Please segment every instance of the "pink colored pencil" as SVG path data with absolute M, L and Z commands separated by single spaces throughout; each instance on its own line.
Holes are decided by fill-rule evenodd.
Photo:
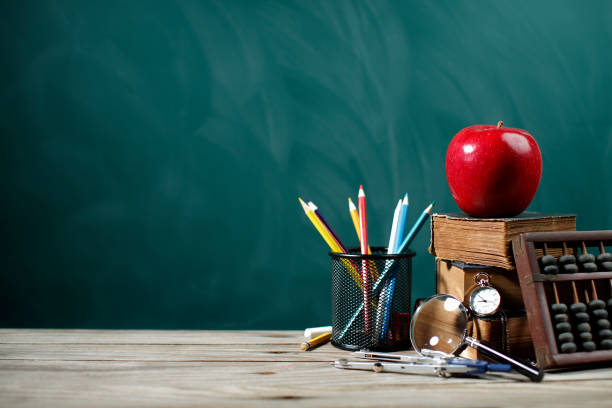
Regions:
M 361 184 L 358 195 L 358 200 L 360 224 L 360 233 L 361 255 L 367 255 L 368 253 L 367 215 L 366 208 L 366 198 L 363 187 Z M 366 260 L 362 260 L 362 276 L 363 292 L 364 314 L 364 328 L 367 334 L 371 331 L 371 319 L 370 296 L 370 289 L 369 278 L 368 263 Z

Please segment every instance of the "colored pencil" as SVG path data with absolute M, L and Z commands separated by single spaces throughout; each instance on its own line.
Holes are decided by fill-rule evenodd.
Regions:
M 398 218 L 398 226 L 396 232 L 396 237 L 394 241 L 394 247 L 392 253 L 397 253 L 401 242 L 402 237 L 404 237 L 405 230 L 409 205 L 409 200 L 407 192 L 402 201 L 401 209 Z
M 349 204 L 349 210 L 354 227 L 358 237 L 358 240 L 361 241 L 359 213 L 351 198 L 349 196 L 348 200 Z M 377 279 L 379 275 L 379 272 L 376 266 L 374 264 L 371 272 L 373 279 Z M 368 254 L 372 253 L 370 246 L 368 244 Z
M 332 228 L 326 221 L 316 205 L 311 201 L 309 201 L 308 204 L 311 209 L 320 220 L 323 225 L 334 239 L 340 248 L 342 253 L 348 253 L 348 251 Z M 371 272 L 374 279 L 377 279 L 379 275 L 378 270 L 374 264 Z M 369 245 L 368 247 L 368 253 L 371 253 Z M 346 260 L 342 262 L 346 264 Z
M 336 242 L 329 231 L 325 227 L 321 221 L 307 204 L 300 198 L 298 199 L 303 209 L 307 216 L 333 252 L 342 253 L 346 252 Z M 353 280 L 356 282 L 360 289 L 363 287 L 360 275 L 358 271 L 359 268 L 352 262 L 345 259 L 340 260 L 347 268 Z
M 360 225 L 359 214 L 357 209 L 351 198 L 349 196 L 348 200 L 349 204 L 349 210 L 357 236 L 359 241 L 361 241 Z M 371 248 L 368 244 L 368 254 L 371 254 Z
M 335 232 L 327 222 L 321 213 L 316 205 L 311 201 L 309 201 L 308 204 L 309 207 L 320 220 L 323 225 L 324 226 L 341 249 L 343 253 L 346 253 L 347 251 L 340 239 Z
M 397 229 L 398 218 L 402 204 L 402 200 L 400 199 L 395 209 L 391 226 L 391 230 L 387 250 L 387 254 L 392 254 L 394 249 Z M 377 310 L 376 323 L 376 328 L 377 332 L 381 331 L 384 318 L 383 314 L 384 308 L 379 306 Z M 386 284 L 382 289 L 379 296 L 378 304 L 381 306 L 385 304 L 384 299 L 386 299 Z M 389 261 L 385 261 L 385 266 L 386 266 Z
M 399 216 L 402 206 L 402 200 L 400 199 L 395 209 L 392 224 L 390 236 L 387 250 L 387 254 L 393 254 L 395 250 L 395 244 L 397 240 L 397 231 Z
M 397 253 L 400 253 L 407 249 L 412 241 L 416 236 L 416 235 L 420 230 L 424 223 L 430 215 L 433 208 L 435 204 L 435 200 L 423 211 L 419 217 L 415 222 L 398 249 Z
M 305 351 L 310 350 L 328 342 L 330 340 L 332 332 L 327 332 L 316 337 L 311 340 L 303 342 L 301 345 L 301 350 Z
M 398 249 L 398 253 L 402 253 L 408 247 L 419 231 L 429 215 L 430 215 L 434 205 L 435 205 L 435 200 L 427 207 L 419 217 Z M 346 334 L 359 314 L 364 310 L 364 303 L 362 302 L 361 304 L 351 317 L 349 321 L 338 337 L 338 339 L 342 339 Z M 372 288 L 372 292 L 375 296 L 381 284 L 386 278 L 394 263 L 393 261 L 388 263 L 391 265 L 386 266 L 384 271 L 382 272 Z
M 379 303 L 378 314 L 382 315 L 382 323 L 379 334 L 379 341 L 384 342 L 387 338 L 391 309 L 397 277 L 395 273 L 392 273 L 384 286 L 379 299 Z M 391 253 L 398 253 L 399 242 L 404 235 L 409 205 L 408 194 L 406 193 L 402 201 L 401 209 L 398 217 L 396 233 L 393 250 Z
M 337 244 L 326 230 L 307 204 L 300 198 L 298 199 L 304 210 L 304 211 L 309 219 L 323 238 L 333 252 L 342 252 Z
M 364 328 L 367 333 L 371 331 L 371 318 L 370 295 L 368 261 L 362 259 L 362 277 L 363 293 L 364 317 Z M 368 251 L 367 211 L 366 210 L 366 196 L 362 185 L 360 185 L 358 196 L 359 214 L 360 218 L 361 252 L 362 255 L 367 255 Z
M 349 208 L 349 212 L 359 241 L 361 241 L 360 227 L 359 214 L 355 205 L 350 197 L 348 198 Z

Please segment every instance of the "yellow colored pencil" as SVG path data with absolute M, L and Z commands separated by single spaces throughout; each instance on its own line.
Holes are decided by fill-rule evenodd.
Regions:
M 320 220 L 309 206 L 300 198 L 298 199 L 304 210 L 307 216 L 333 252 L 342 253 L 344 252 L 339 246 Z M 342 259 L 341 261 L 347 268 L 353 280 L 356 282 L 360 289 L 363 288 L 360 275 L 355 266 L 348 259 Z
M 354 228 L 357 234 L 358 239 L 362 238 L 361 237 L 360 233 L 359 216 L 357 209 L 353 202 L 351 198 L 349 197 L 348 199 L 350 215 L 354 226 Z
M 331 332 L 327 332 L 308 341 L 302 343 L 301 346 L 301 350 L 305 351 L 310 350 L 323 344 L 327 343 L 330 339 L 332 334 Z
M 338 248 L 340 248 L 340 252 L 344 253 L 348 252 L 344 246 L 329 224 L 325 220 L 315 204 L 310 200 L 307 205 L 311 210 L 315 217 L 319 220 L 320 224 L 327 233 L 334 241 L 337 245 Z
M 320 234 L 333 252 L 342 252 L 341 250 L 333 238 L 324 227 L 320 221 L 314 213 L 306 203 L 300 198 L 298 199 L 304 210 L 307 216 Z

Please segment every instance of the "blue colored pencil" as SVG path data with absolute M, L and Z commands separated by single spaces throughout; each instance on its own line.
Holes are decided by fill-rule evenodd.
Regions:
M 398 202 L 394 212 L 390 235 L 389 242 L 387 249 L 387 254 L 393 254 L 395 250 L 396 246 L 397 234 L 396 235 L 397 230 L 398 222 L 402 206 L 402 198 Z M 384 321 L 383 311 L 384 313 L 383 303 L 386 298 L 386 294 L 387 286 L 385 285 L 382 289 L 379 296 L 376 320 L 376 330 L 379 334 Z M 385 261 L 385 267 L 386 267 L 389 261 Z
M 381 343 L 386 340 L 389 326 L 389 321 L 391 312 L 391 308 L 397 276 L 394 272 L 382 290 L 379 302 L 384 303 L 383 307 L 379 306 L 382 311 L 382 323 L 379 334 L 379 340 Z M 401 237 L 403 237 L 406 225 L 408 210 L 409 207 L 408 194 L 406 193 L 403 199 L 398 220 L 398 224 L 396 230 L 396 237 L 394 241 L 394 247 L 391 253 L 396 254 L 399 248 Z
M 424 223 L 430 215 L 434 205 L 436 204 L 434 200 L 421 214 L 408 233 L 399 248 L 397 253 L 401 253 L 405 249 L 407 249 L 410 244 L 420 230 Z
M 398 220 L 398 227 L 396 233 L 396 238 L 394 241 L 395 245 L 393 249 L 393 253 L 397 253 L 401 244 L 401 240 L 404 235 L 406 226 L 408 210 L 409 208 L 409 203 L 408 194 L 406 193 L 403 199 L 400 214 Z

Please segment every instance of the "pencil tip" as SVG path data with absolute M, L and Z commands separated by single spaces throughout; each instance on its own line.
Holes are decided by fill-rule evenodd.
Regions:
M 361 197 L 365 196 L 365 191 L 364 193 L 363 185 L 360 185 L 360 187 L 359 191 L 358 196 Z
M 308 213 L 310 209 L 309 209 L 308 205 L 305 204 L 303 200 L 300 197 L 298 198 L 300 203 L 303 208 L 303 210 L 307 213 Z
M 406 193 L 403 199 L 403 203 L 404 205 L 408 205 L 409 203 L 409 201 L 408 194 Z

